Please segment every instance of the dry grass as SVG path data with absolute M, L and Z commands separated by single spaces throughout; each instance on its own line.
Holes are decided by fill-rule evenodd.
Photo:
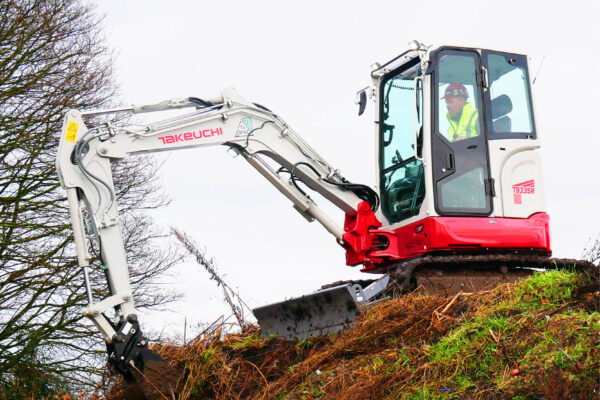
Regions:
M 462 294 L 452 299 L 422 296 L 415 294 L 381 303 L 361 313 L 353 328 L 340 334 L 296 342 L 274 338 L 260 338 L 258 327 L 247 327 L 243 333 L 224 335 L 220 325 L 215 326 L 184 346 L 158 345 L 152 348 L 181 372 L 176 398 L 183 400 L 200 399 L 442 399 L 498 399 L 511 398 L 578 399 L 597 398 L 600 388 L 600 316 L 598 312 L 597 280 L 592 283 L 592 290 L 580 291 L 579 287 L 590 287 L 589 277 L 557 271 L 537 275 L 516 285 L 504 285 L 486 293 Z M 120 398 L 113 384 L 106 397 L 110 399 Z

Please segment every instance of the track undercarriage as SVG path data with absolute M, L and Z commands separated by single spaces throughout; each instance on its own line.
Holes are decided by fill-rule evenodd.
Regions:
M 513 283 L 526 277 L 537 271 L 560 269 L 566 269 L 592 271 L 596 268 L 593 264 L 587 261 L 571 259 L 560 259 L 534 255 L 508 254 L 487 254 L 485 255 L 450 255 L 430 256 L 409 260 L 393 267 L 390 273 L 393 279 L 390 284 L 390 289 L 396 290 L 399 295 L 418 289 L 430 295 L 445 296 L 452 296 L 461 291 L 466 292 L 474 292 L 491 289 L 502 283 Z

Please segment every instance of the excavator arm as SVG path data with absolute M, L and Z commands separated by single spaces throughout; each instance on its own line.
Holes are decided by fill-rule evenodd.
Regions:
M 114 371 L 129 376 L 133 367 L 143 371 L 146 361 L 155 359 L 156 355 L 146 349 L 147 341 L 140 332 L 130 281 L 124 244 L 119 224 L 118 206 L 110 164 L 130 155 L 224 144 L 233 152 L 240 155 L 292 202 L 295 209 L 309 221 L 317 220 L 347 249 L 353 248 L 359 241 L 345 242 L 343 237 L 346 232 L 324 213 L 296 182 L 300 181 L 320 194 L 346 213 L 346 218 L 356 219 L 357 210 L 376 209 L 379 201 L 377 194 L 366 186 L 349 183 L 278 116 L 264 107 L 247 101 L 232 89 L 225 89 L 217 99 L 207 101 L 194 98 L 167 101 L 158 104 L 84 112 L 70 110 L 65 117 L 61 134 L 56 164 L 62 187 L 66 190 L 79 263 L 83 271 L 89 305 L 85 312 L 102 334 L 108 346 L 110 363 Z M 87 215 L 100 248 L 99 253 L 108 282 L 109 296 L 99 302 L 94 299 L 89 284 L 88 271 L 90 260 L 88 237 L 83 222 L 83 207 L 87 208 Z M 180 108 L 194 108 L 192 112 L 146 125 L 135 124 L 116 119 L 88 128 L 83 118 L 113 115 L 119 113 L 137 114 L 172 110 Z M 115 309 L 120 320 L 114 324 L 104 313 L 112 308 Z

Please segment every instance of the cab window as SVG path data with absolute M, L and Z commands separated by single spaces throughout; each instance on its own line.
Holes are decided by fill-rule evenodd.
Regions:
M 438 89 L 441 105 L 438 109 L 438 133 L 450 142 L 471 138 L 481 134 L 479 111 L 480 98 L 477 83 L 476 73 L 478 66 L 478 59 L 473 55 L 450 51 L 442 53 L 440 60 L 440 77 Z
M 421 69 L 419 60 L 415 59 L 387 75 L 380 86 L 380 122 L 379 139 L 380 161 L 380 180 L 382 207 L 382 211 L 391 223 L 397 222 L 418 214 L 425 194 L 424 171 L 422 162 L 415 157 L 415 151 L 420 149 L 422 139 L 420 135 L 421 129 L 421 120 L 416 121 L 415 102 L 417 98 L 419 108 L 422 109 L 422 86 L 415 87 L 415 78 L 421 75 Z M 417 136 L 419 143 L 414 143 Z
M 526 57 L 521 55 L 484 52 L 484 64 L 488 71 L 489 88 L 486 101 L 488 111 L 487 122 L 490 139 L 519 138 L 535 138 L 535 134 L 532 111 Z

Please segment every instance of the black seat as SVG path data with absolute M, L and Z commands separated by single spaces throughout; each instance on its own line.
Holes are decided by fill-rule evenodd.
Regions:
M 492 119 L 495 120 L 500 118 L 510 113 L 513 109 L 512 101 L 510 99 L 505 93 L 491 100 L 491 109 Z
M 511 121 L 510 117 L 506 116 L 500 118 L 493 121 L 493 129 L 495 133 L 504 133 L 511 132 L 512 121 Z
M 494 132 L 499 133 L 504 133 L 511 132 L 512 123 L 511 119 L 508 115 L 513 109 L 512 101 L 510 99 L 505 93 L 491 100 L 491 113 L 493 124 L 493 128 Z

